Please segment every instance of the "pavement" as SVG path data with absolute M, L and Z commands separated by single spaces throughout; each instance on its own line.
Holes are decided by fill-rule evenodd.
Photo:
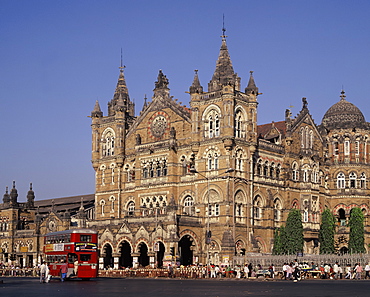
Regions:
M 3 282 L 0 286 L 1 296 L 12 297 L 34 296 L 57 297 L 71 297 L 75 296 L 84 297 L 102 296 L 106 297 L 117 296 L 152 296 L 150 297 L 161 296 L 189 297 L 196 296 L 232 296 L 238 297 L 241 296 L 296 296 L 294 297 L 307 296 L 311 297 L 318 296 L 353 297 L 369 295 L 370 280 L 323 280 L 313 279 L 296 282 L 280 280 L 266 281 L 262 280 L 258 281 L 239 279 L 176 279 L 160 278 L 156 279 L 148 278 L 99 278 L 88 281 L 74 280 L 63 282 L 63 283 L 58 280 L 53 280 L 49 283 L 40 284 L 39 278 L 29 278 L 15 277 L 13 278 L 0 278 Z

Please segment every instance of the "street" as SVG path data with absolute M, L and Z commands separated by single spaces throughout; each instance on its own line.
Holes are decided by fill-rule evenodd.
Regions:
M 163 278 L 157 279 L 141 278 L 128 278 L 124 279 L 106 278 L 101 278 L 88 281 L 73 280 L 62 283 L 56 280 L 46 284 L 40 284 L 38 278 L 0 278 L 4 283 L 0 283 L 1 293 L 2 296 L 18 297 L 27 296 L 49 296 L 54 297 L 79 296 L 83 297 L 98 296 L 174 296 L 178 297 L 185 296 L 297 296 L 308 296 L 312 297 L 317 296 L 347 296 L 345 297 L 367 296 L 369 289 L 370 281 L 364 280 L 307 280 L 295 283 L 291 281 L 285 281 L 279 280 L 275 281 L 257 280 L 257 281 L 213 279 L 209 280 L 171 279 Z

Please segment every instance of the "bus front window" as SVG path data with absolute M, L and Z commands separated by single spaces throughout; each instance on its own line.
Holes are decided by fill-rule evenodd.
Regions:
M 83 262 L 90 261 L 91 259 L 91 254 L 81 254 L 80 257 L 80 261 Z
M 73 264 L 78 258 L 77 254 L 73 253 L 69 253 L 68 256 L 68 263 Z

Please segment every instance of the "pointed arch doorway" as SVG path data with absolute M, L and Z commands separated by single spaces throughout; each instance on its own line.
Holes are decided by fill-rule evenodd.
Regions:
M 145 267 L 149 265 L 148 247 L 147 246 L 144 242 L 141 242 L 138 247 L 138 251 L 140 254 L 139 258 L 138 256 L 139 265 L 143 267 Z
M 131 245 L 126 240 L 122 242 L 119 247 L 120 251 L 119 266 L 125 268 L 134 266 L 133 265 L 133 259 L 131 255 Z
M 181 239 L 178 244 L 178 247 L 180 259 L 180 264 L 185 266 L 194 264 L 193 263 L 193 247 L 192 249 L 193 241 L 194 239 L 189 235 L 184 235 Z
M 107 243 L 108 244 L 105 244 L 103 248 L 104 254 L 103 263 L 104 261 L 104 268 L 109 268 L 109 267 L 113 268 L 113 262 L 112 249 L 111 245 Z

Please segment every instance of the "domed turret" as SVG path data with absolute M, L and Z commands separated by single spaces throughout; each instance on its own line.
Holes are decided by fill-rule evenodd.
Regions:
M 364 116 L 358 107 L 353 104 L 349 102 L 345 99 L 345 93 L 343 90 L 341 93 L 341 100 L 333 105 L 328 110 L 325 114 L 322 120 L 322 124 L 325 128 L 329 129 L 352 128 L 365 128 L 367 125 Z

